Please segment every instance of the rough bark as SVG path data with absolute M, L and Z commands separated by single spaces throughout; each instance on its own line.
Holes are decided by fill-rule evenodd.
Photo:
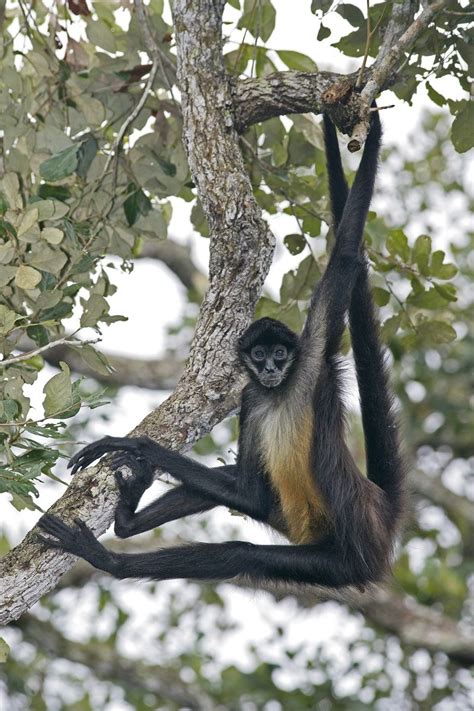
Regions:
M 347 78 L 336 73 L 320 72 L 315 73 L 294 71 L 281 71 L 262 78 L 247 79 L 236 82 L 233 91 L 234 112 L 236 129 L 241 133 L 254 124 L 277 116 L 298 113 L 312 112 L 318 114 L 324 110 L 323 96 L 334 84 Z
M 210 226 L 211 246 L 209 287 L 202 305 L 186 369 L 173 395 L 139 424 L 131 434 L 148 436 L 171 448 L 188 449 L 196 439 L 207 432 L 233 408 L 241 386 L 233 354 L 236 338 L 250 321 L 272 259 L 275 241 L 262 218 L 245 171 L 231 112 L 232 102 L 228 89 L 222 55 L 221 14 L 224 3 L 204 0 L 190 4 L 180 0 L 174 6 L 179 82 L 182 97 L 184 140 L 194 181 Z M 73 563 L 74 557 L 43 548 L 36 543 L 34 528 L 21 544 L 0 560 L 0 623 L 5 624 L 18 617 L 43 595 L 54 587 L 60 577 Z M 67 521 L 78 516 L 88 523 L 96 534 L 102 534 L 112 521 L 117 498 L 114 480 L 103 464 L 76 475 L 67 491 L 50 510 Z

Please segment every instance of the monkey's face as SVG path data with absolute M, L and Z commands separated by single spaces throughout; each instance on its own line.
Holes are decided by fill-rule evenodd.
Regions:
M 244 364 L 251 376 L 266 388 L 274 388 L 279 386 L 285 379 L 289 371 L 294 355 L 291 348 L 281 343 L 271 344 L 255 343 L 252 348 L 243 354 L 242 359 Z

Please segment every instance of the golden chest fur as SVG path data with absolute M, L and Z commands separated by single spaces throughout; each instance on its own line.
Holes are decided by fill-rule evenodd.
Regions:
M 288 536 L 291 541 L 298 544 L 313 542 L 319 538 L 324 527 L 324 505 L 315 483 L 310 461 L 314 414 L 310 403 L 300 411 L 283 404 L 278 407 L 273 407 L 264 412 L 259 423 L 261 448 L 261 455 L 265 468 L 270 476 L 272 484 L 279 496 L 282 509 L 288 528 Z

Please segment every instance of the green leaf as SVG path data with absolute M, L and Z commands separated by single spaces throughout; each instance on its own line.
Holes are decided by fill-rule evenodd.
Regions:
M 441 279 L 449 279 L 455 276 L 457 272 L 457 268 L 454 264 L 450 263 L 443 263 L 444 257 L 447 255 L 441 250 L 437 250 L 432 253 L 431 260 L 431 272 L 434 277 Z
M 77 154 L 77 173 L 80 178 L 85 179 L 89 168 L 93 160 L 97 153 L 98 147 L 98 143 L 94 136 L 90 135 L 79 145 L 79 148 Z
M 285 236 L 283 241 L 288 250 L 292 255 L 296 255 L 300 253 L 305 249 L 306 243 L 304 237 L 300 233 L 296 233 Z
M 447 301 L 439 291 L 433 287 L 429 288 L 429 289 L 410 294 L 407 298 L 407 302 L 420 308 L 427 309 L 437 309 L 446 306 Z
M 12 420 L 21 414 L 21 408 L 20 404 L 16 401 L 11 399 L 7 399 L 3 400 L 0 400 L 0 422 L 7 422 Z
M 462 153 L 467 151 L 474 146 L 474 132 L 473 128 L 474 124 L 474 101 L 468 101 L 465 108 L 457 114 L 453 122 L 451 130 L 451 138 L 454 146 L 457 152 Z
M 450 324 L 444 321 L 436 320 L 430 321 L 426 320 L 418 324 L 418 333 L 421 338 L 436 344 L 449 343 L 456 339 L 456 332 Z
M 60 244 L 64 237 L 64 233 L 58 228 L 49 227 L 45 228 L 41 232 L 41 237 L 46 240 L 49 244 L 56 245 Z
M 124 210 L 128 224 L 131 226 L 135 223 L 140 215 L 146 216 L 152 208 L 151 201 L 141 189 L 138 189 L 131 193 L 123 204 Z
M 9 655 L 10 649 L 9 645 L 6 642 L 3 638 L 0 638 L 0 663 L 5 663 L 7 660 Z
M 360 9 L 354 5 L 345 2 L 338 5 L 337 9 L 337 13 L 349 22 L 353 27 L 357 28 L 366 26 L 366 19 L 364 15 Z
M 238 29 L 247 29 L 255 38 L 259 37 L 265 42 L 269 39 L 275 26 L 276 12 L 270 0 L 245 0 L 244 5 L 244 13 L 240 19 L 238 25 Z
M 433 285 L 437 292 L 438 291 L 446 301 L 451 302 L 457 302 L 457 294 L 456 287 L 452 284 L 443 284 L 443 285 L 434 283 L 436 284 Z
M 108 375 L 115 371 L 108 362 L 104 354 L 100 353 L 89 344 L 84 344 L 83 346 L 73 349 L 78 352 L 87 364 L 96 372 L 103 375 Z
M 22 317 L 2 304 L 0 304 L 0 335 L 6 335 L 13 329 L 16 322 L 18 320 Z
M 431 100 L 438 106 L 443 106 L 447 103 L 447 99 L 435 90 L 429 82 L 426 82 L 426 86 L 428 95 Z
M 39 270 L 54 274 L 58 274 L 67 262 L 67 256 L 59 249 L 54 249 L 43 243 L 38 243 L 33 245 L 30 253 L 27 258 L 28 263 Z
M 35 209 L 38 209 L 38 217 L 39 221 L 51 220 L 53 221 L 63 218 L 69 211 L 69 207 L 59 200 L 53 199 L 45 199 L 34 203 Z
M 20 238 L 30 232 L 35 228 L 39 235 L 38 216 L 38 210 L 34 208 L 27 211 L 24 215 L 17 229 L 17 236 Z
M 389 342 L 393 338 L 397 332 L 400 325 L 400 316 L 401 315 L 397 314 L 392 316 L 385 320 L 381 328 L 381 333 L 382 337 L 385 342 Z
M 87 37 L 92 44 L 102 48 L 111 53 L 115 53 L 117 48 L 115 38 L 108 25 L 104 21 L 100 20 L 92 21 L 94 20 L 89 19 L 87 25 Z
M 61 201 L 65 201 L 72 196 L 71 195 L 70 191 L 67 187 L 59 185 L 53 185 L 45 183 L 38 188 L 38 196 L 44 200 L 46 200 L 49 198 L 54 198 Z
M 420 235 L 416 241 L 412 251 L 413 259 L 416 263 L 420 271 L 425 276 L 430 276 L 429 263 L 429 258 L 431 251 L 431 238 L 426 235 Z
M 81 145 L 74 145 L 64 150 L 43 162 L 40 166 L 40 174 L 42 178 L 48 181 L 55 181 L 60 180 L 74 173 L 78 165 L 78 152 Z
M 408 262 L 410 255 L 410 251 L 407 237 L 401 229 L 396 229 L 391 231 L 386 241 L 387 248 L 390 254 L 400 256 L 404 262 Z
M 95 327 L 104 314 L 108 314 L 109 306 L 105 298 L 97 294 L 92 294 L 88 301 L 85 302 L 84 307 L 84 311 L 81 317 L 80 322 L 81 327 Z
M 316 72 L 318 69 L 316 64 L 311 58 L 304 54 L 296 51 L 286 50 L 283 50 L 276 52 L 280 58 L 289 69 L 306 72 Z
M 78 396 L 73 394 L 73 389 L 70 376 L 70 370 L 66 363 L 60 361 L 60 367 L 62 372 L 52 377 L 46 384 L 43 389 L 45 396 L 43 403 L 44 412 L 46 417 L 65 418 L 73 417 L 80 410 L 80 400 Z
M 317 36 L 317 40 L 319 41 L 323 41 L 331 35 L 331 30 L 328 28 L 322 23 L 321 23 Z
M 48 344 L 49 341 L 48 332 L 44 326 L 36 325 L 32 325 L 27 328 L 27 333 L 28 337 L 32 339 L 37 345 L 41 347 Z
M 42 276 L 40 272 L 33 268 L 25 265 L 21 265 L 16 272 L 15 279 L 15 283 L 19 288 L 27 290 L 33 289 L 40 283 Z
M 390 292 L 385 289 L 378 287 L 374 287 L 372 290 L 373 297 L 375 302 L 378 306 L 385 306 L 389 302 L 390 298 Z

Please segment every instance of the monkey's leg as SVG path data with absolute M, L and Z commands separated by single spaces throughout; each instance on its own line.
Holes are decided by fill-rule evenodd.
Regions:
M 140 554 L 119 554 L 111 552 L 99 543 L 85 524 L 76 519 L 77 527 L 69 527 L 54 516 L 47 516 L 40 520 L 41 527 L 55 539 L 38 536 L 46 545 L 72 553 L 85 559 L 98 569 L 103 570 L 118 578 L 149 578 L 160 580 L 183 578 L 201 580 L 228 580 L 238 576 L 244 576 L 254 583 L 261 581 L 291 581 L 336 587 L 354 584 L 360 585 L 376 579 L 376 573 L 364 568 L 363 562 L 354 558 L 348 559 L 333 545 L 259 545 L 238 541 L 219 544 L 200 543 Z
M 268 513 L 268 498 L 260 491 L 267 486 L 260 476 L 251 477 L 251 487 L 243 490 L 237 478 L 227 471 L 221 472 L 217 476 L 213 470 L 175 452 L 168 450 L 147 437 L 133 438 L 120 438 L 106 437 L 85 447 L 69 461 L 73 473 L 87 466 L 106 453 L 113 451 L 129 452 L 134 456 L 146 460 L 150 466 L 167 472 L 200 495 L 215 501 L 215 505 L 225 505 L 259 520 L 265 520 Z
M 167 522 L 192 514 L 206 511 L 216 506 L 216 501 L 200 495 L 182 485 L 168 491 L 137 513 L 136 508 L 139 499 L 146 488 L 150 470 L 152 475 L 153 470 L 144 459 L 136 459 L 127 453 L 114 459 L 112 465 L 115 469 L 115 475 L 120 494 L 119 502 L 115 512 L 115 533 L 123 539 L 152 529 L 162 525 Z M 128 467 L 132 472 L 131 476 L 125 478 L 118 468 L 123 466 Z M 231 471 L 236 467 L 218 467 L 214 471 L 224 470 Z

